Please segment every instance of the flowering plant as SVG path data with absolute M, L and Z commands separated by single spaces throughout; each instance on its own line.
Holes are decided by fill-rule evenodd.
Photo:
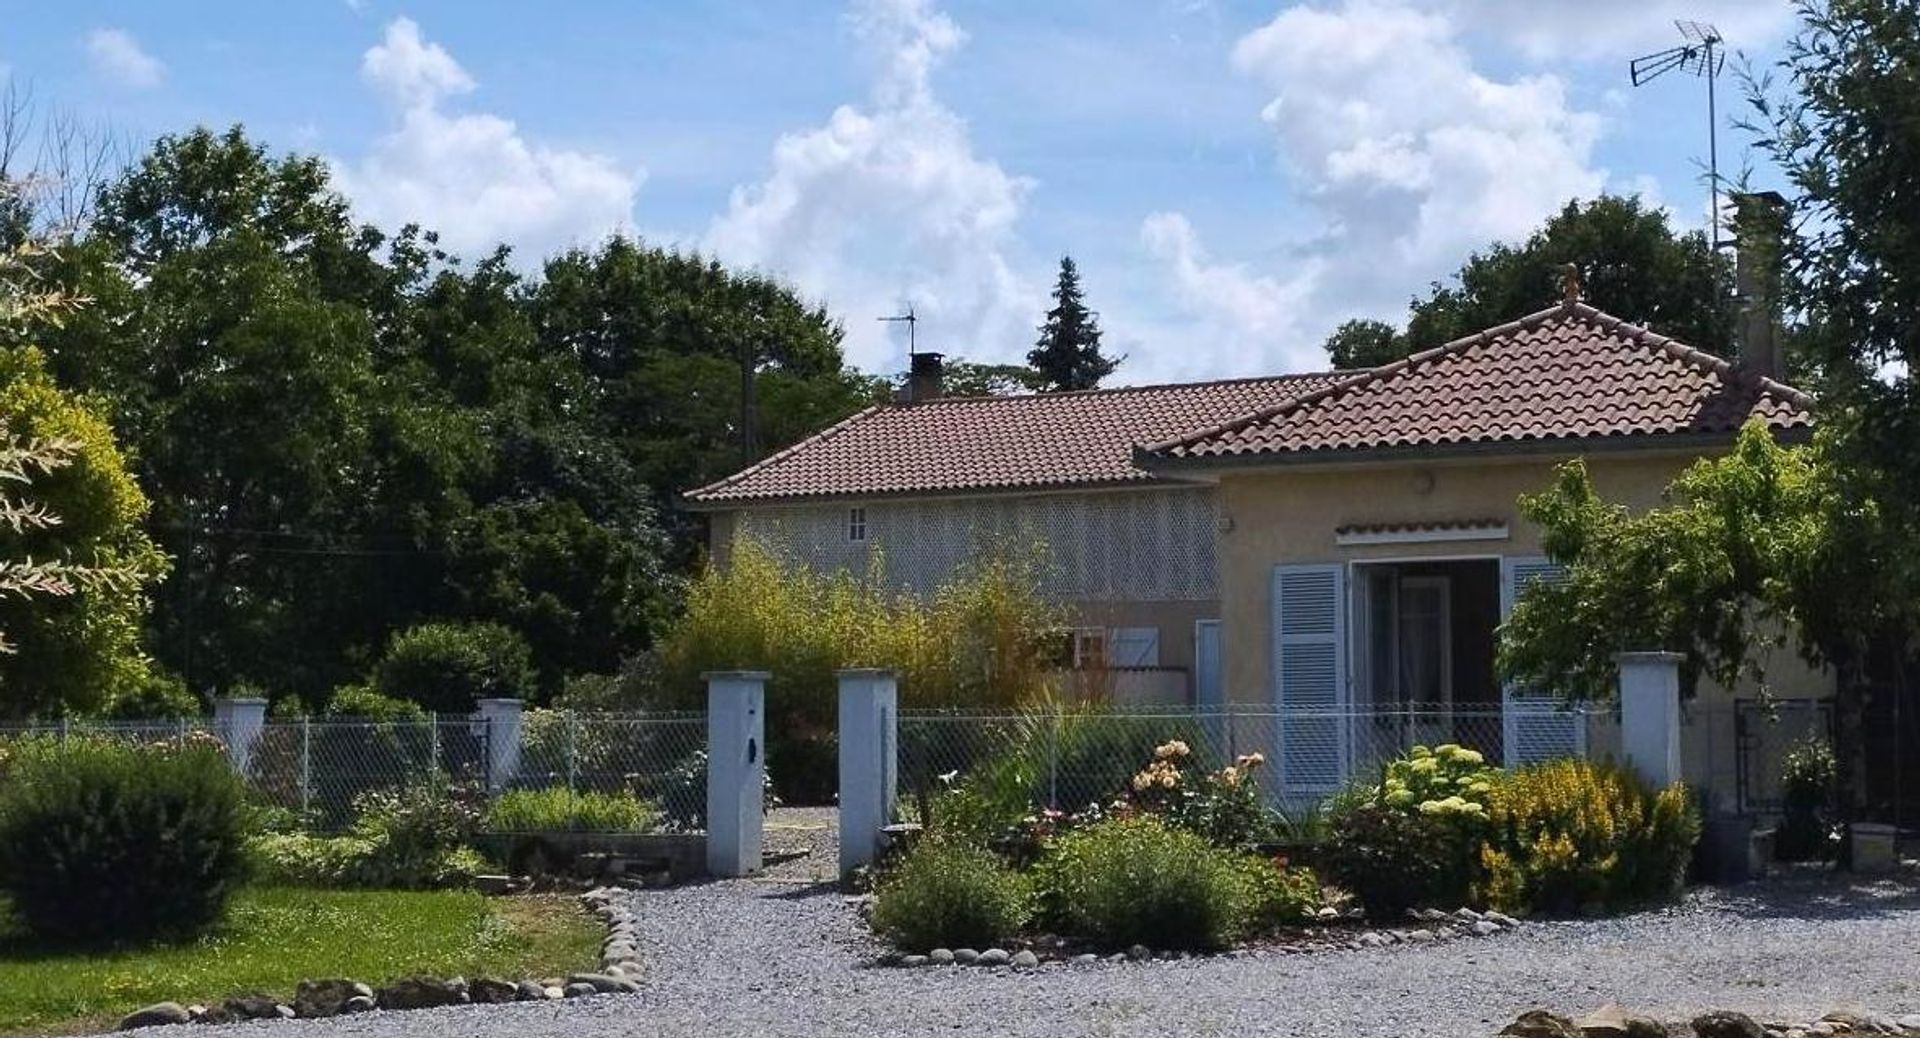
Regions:
M 1431 748 L 1416 745 L 1404 756 L 1388 763 L 1378 792 L 1378 800 L 1388 806 L 1430 815 L 1484 818 L 1489 797 L 1500 774 L 1499 769 L 1487 766 L 1482 753 L 1450 743 Z
M 1265 762 L 1264 755 L 1256 752 L 1238 756 L 1232 764 L 1213 771 L 1192 767 L 1192 749 L 1185 741 L 1175 739 L 1156 747 L 1151 761 L 1132 777 L 1129 791 L 1113 809 L 1161 815 L 1173 826 L 1197 833 L 1219 846 L 1245 847 L 1258 842 L 1270 828 L 1270 820 L 1253 775 Z

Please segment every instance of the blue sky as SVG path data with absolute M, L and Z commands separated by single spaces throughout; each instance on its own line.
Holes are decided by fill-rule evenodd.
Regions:
M 0 69 L 43 101 L 142 141 L 196 124 L 243 124 L 270 147 L 323 154 L 363 218 L 386 225 L 418 219 L 468 255 L 506 239 L 531 266 L 541 254 L 623 229 L 785 276 L 844 320 L 852 359 L 870 370 L 898 369 L 904 344 L 871 319 L 911 301 L 922 315 L 922 343 L 976 359 L 1015 359 L 1029 347 L 1058 255 L 1074 254 L 1115 349 L 1130 355 L 1120 380 L 1144 382 L 1317 367 L 1323 335 L 1346 316 L 1402 317 L 1406 299 L 1492 239 L 1519 236 L 1565 199 L 1606 190 L 1647 192 L 1691 226 L 1704 221 L 1704 98 L 1699 81 L 1674 78 L 1636 91 L 1626 84 L 1626 59 L 1671 43 L 1674 16 L 1710 20 L 1756 61 L 1766 62 L 1793 25 L 1785 0 L 1587 3 L 1577 0 L 1129 0 L 947 0 L 726 4 L 602 2 L 308 2 L 0 3 Z M 1724 133 L 1722 169 L 1741 164 L 1740 134 Z M 1737 83 L 1723 79 L 1723 114 L 1736 108 Z

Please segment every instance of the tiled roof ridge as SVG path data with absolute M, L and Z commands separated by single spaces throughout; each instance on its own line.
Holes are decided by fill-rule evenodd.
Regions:
M 890 405 L 877 403 L 872 404 L 824 429 L 762 459 L 730 475 L 684 493 L 683 498 L 692 499 L 733 486 L 810 446 L 827 440 L 865 419 L 886 409 Z
M 1630 342 L 1654 348 L 1686 364 L 1708 370 L 1723 378 L 1742 377 L 1754 380 L 1762 391 L 1801 408 L 1810 408 L 1815 400 L 1811 395 L 1768 377 L 1743 371 L 1738 364 L 1606 312 L 1582 300 L 1568 299 L 1534 312 L 1418 352 L 1374 368 L 1356 372 L 1353 376 L 1248 414 L 1162 442 L 1138 447 L 1135 455 L 1163 454 L 1272 420 L 1315 403 L 1387 379 L 1428 361 L 1543 324 L 1556 316 L 1577 315 Z

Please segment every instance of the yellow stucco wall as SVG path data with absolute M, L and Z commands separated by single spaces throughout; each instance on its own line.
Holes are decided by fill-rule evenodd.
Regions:
M 1546 487 L 1557 457 L 1341 466 L 1312 465 L 1222 474 L 1219 485 L 1222 520 L 1218 548 L 1227 696 L 1230 701 L 1271 704 L 1271 579 L 1276 564 L 1425 558 L 1541 555 L 1538 531 L 1518 515 L 1517 497 Z M 1591 455 L 1587 462 L 1599 495 L 1638 511 L 1658 505 L 1665 486 L 1696 455 L 1638 452 L 1625 455 Z M 1337 544 L 1335 530 L 1344 525 L 1447 521 L 1496 520 L 1507 522 L 1510 535 L 1503 540 L 1346 546 Z M 1782 652 L 1770 670 L 1769 681 L 1776 696 L 1817 696 L 1831 694 L 1832 680 Z M 1727 699 L 1726 690 L 1702 689 L 1701 701 Z

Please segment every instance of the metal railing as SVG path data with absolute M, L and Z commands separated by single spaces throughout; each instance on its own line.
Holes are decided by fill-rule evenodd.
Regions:
M 207 719 L 122 722 L 92 721 L 0 726 L 0 742 L 24 738 L 106 738 L 151 743 L 180 743 L 199 738 L 221 743 L 261 805 L 284 810 L 316 830 L 338 830 L 352 821 L 355 802 L 367 793 L 436 784 L 481 795 L 512 789 L 569 788 L 578 791 L 629 792 L 659 805 L 664 822 L 686 830 L 704 826 L 707 730 L 705 713 L 594 714 L 530 709 L 518 720 L 516 745 L 507 753 L 492 752 L 499 734 L 486 720 L 444 715 L 386 721 L 346 718 L 269 719 L 242 748 Z
M 1618 741 L 1611 712 L 1530 707 L 1520 711 L 1480 705 L 1472 707 L 1282 711 L 1269 708 L 1155 708 L 1033 710 L 1015 713 L 901 711 L 899 722 L 899 777 L 903 792 L 913 796 L 970 778 L 1025 787 L 1036 804 L 1068 812 L 1115 797 L 1162 743 L 1184 741 L 1193 765 L 1215 770 L 1246 754 L 1260 753 L 1266 762 L 1261 787 L 1278 800 L 1315 800 L 1377 773 L 1389 761 L 1416 745 L 1458 744 L 1481 752 L 1491 763 L 1522 763 L 1559 756 L 1582 756 Z

